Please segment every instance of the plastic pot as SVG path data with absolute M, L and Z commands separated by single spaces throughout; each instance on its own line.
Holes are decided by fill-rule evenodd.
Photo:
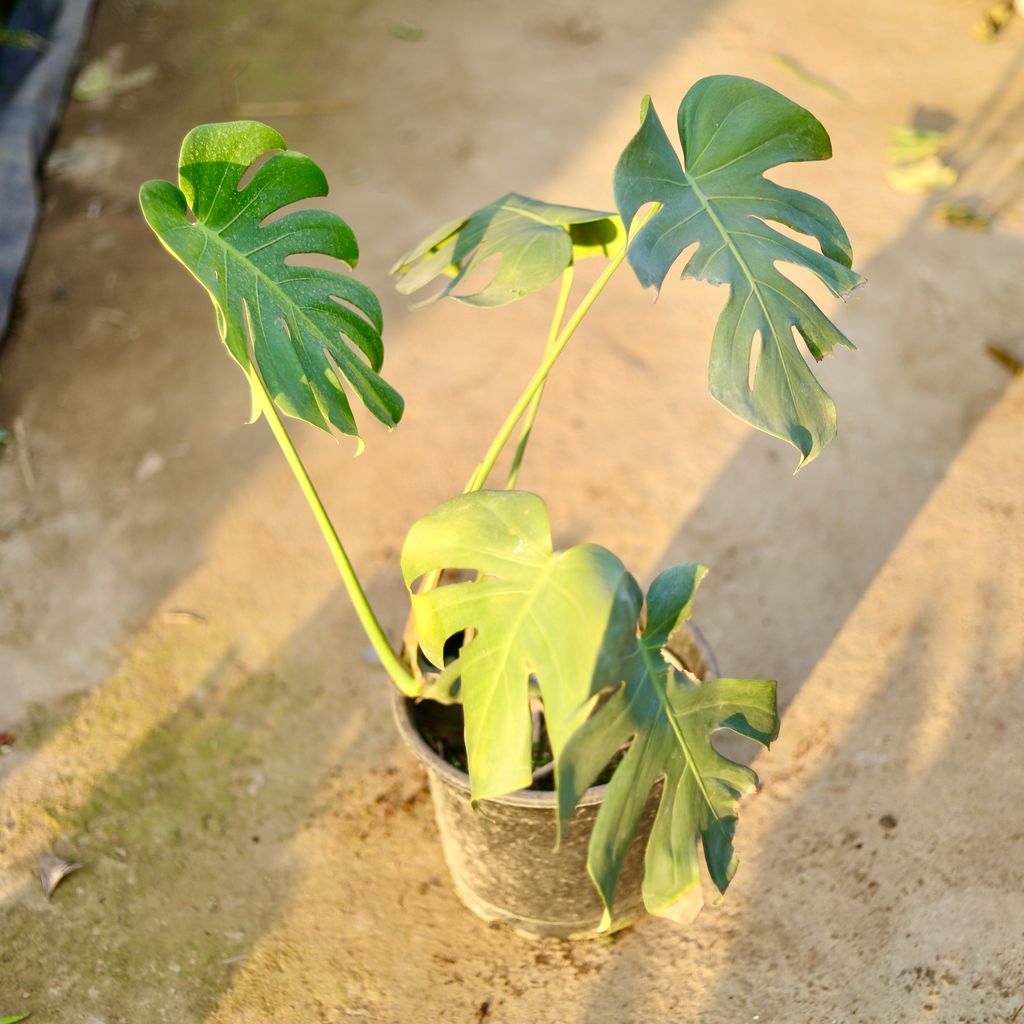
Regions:
M 586 860 L 591 831 L 608 786 L 594 786 L 586 791 L 556 852 L 556 800 L 554 792 L 523 790 L 481 803 L 478 812 L 471 809 L 469 775 L 448 763 L 427 744 L 417 727 L 417 704 L 395 692 L 394 714 L 402 737 L 427 770 L 434 809 L 444 854 L 456 893 L 465 906 L 485 921 L 503 921 L 526 937 L 572 939 L 596 936 L 604 908 L 587 871 Z M 653 790 L 619 880 L 615 901 L 612 931 L 629 925 L 644 913 L 641 891 L 644 852 L 656 811 L 660 788 Z M 697 629 L 688 627 L 672 638 L 671 650 L 699 679 L 718 676 L 714 655 Z

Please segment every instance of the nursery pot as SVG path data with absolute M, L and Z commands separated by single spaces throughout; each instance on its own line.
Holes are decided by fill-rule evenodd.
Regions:
M 480 803 L 477 812 L 471 807 L 469 776 L 443 759 L 423 738 L 417 724 L 417 702 L 404 698 L 395 690 L 394 713 L 402 737 L 427 769 L 436 820 L 455 892 L 467 908 L 486 921 L 503 921 L 528 938 L 594 938 L 603 916 L 603 906 L 586 868 L 588 845 L 595 820 L 608 787 L 604 784 L 589 788 L 582 798 L 556 851 L 556 793 L 526 789 Z M 622 872 L 615 897 L 612 930 L 622 929 L 644 913 L 641 891 L 644 853 L 660 797 L 660 785 L 651 794 Z M 672 637 L 671 650 L 694 675 L 701 679 L 718 676 L 715 657 L 698 630 L 688 626 Z

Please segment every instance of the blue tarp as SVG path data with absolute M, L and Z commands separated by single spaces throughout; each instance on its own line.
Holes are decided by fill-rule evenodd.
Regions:
M 39 213 L 38 184 L 39 166 L 65 98 L 68 83 L 88 22 L 93 0 L 21 0 L 15 4 L 3 25 L 13 39 L 15 33 L 32 33 L 20 39 L 40 39 L 39 49 L 0 42 L 0 341 L 8 328 L 16 290 L 31 244 Z

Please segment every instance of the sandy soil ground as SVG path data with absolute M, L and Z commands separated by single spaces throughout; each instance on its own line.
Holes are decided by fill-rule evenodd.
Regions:
M 111 101 L 69 106 L 46 183 L 46 214 L 0 369 L 0 422 L 22 418 L 25 438 L 0 460 L 0 727 L 18 735 L 0 760 L 0 1015 L 31 1010 L 40 1024 L 308 1022 L 807 1022 L 1008 1024 L 1024 1016 L 1024 765 L 1018 725 L 1024 715 L 1024 384 L 985 351 L 992 344 L 1023 357 L 1024 21 L 984 47 L 969 32 L 981 6 L 964 0 L 811 4 L 804 2 L 440 2 L 105 0 L 88 44 L 92 57 L 126 43 L 125 70 L 155 64 L 155 81 Z M 368 425 L 368 452 L 300 431 L 301 447 L 389 629 L 400 632 L 405 602 L 395 556 L 411 520 L 459 489 L 541 350 L 550 295 L 495 314 L 450 305 L 412 316 L 386 282 L 389 262 L 434 225 L 513 189 L 557 201 L 608 208 L 611 166 L 635 127 L 640 95 L 650 91 L 665 117 L 696 78 L 721 71 L 756 76 L 812 108 L 832 132 L 836 159 L 783 174 L 831 202 L 848 227 L 868 286 L 834 314 L 858 346 L 822 369 L 840 410 L 840 440 L 796 478 L 788 451 L 731 419 L 705 395 L 706 348 L 723 294 L 694 284 L 669 288 L 657 306 L 623 273 L 553 379 L 522 483 L 548 498 L 560 545 L 588 538 L 617 550 L 644 582 L 671 561 L 699 559 L 713 566 L 697 614 L 728 675 L 777 675 L 786 708 L 781 740 L 756 762 L 765 786 L 744 808 L 739 843 L 743 864 L 727 900 L 684 929 L 648 920 L 610 942 L 533 944 L 469 916 L 450 891 L 422 778 L 389 722 L 388 696 L 301 501 L 263 426 L 246 426 L 246 388 L 217 342 L 207 301 L 150 237 L 134 202 L 142 179 L 173 176 L 180 137 L 194 124 L 240 112 L 270 121 L 327 169 L 333 207 L 351 221 L 364 246 L 363 277 L 386 298 L 388 377 L 407 397 L 408 418 L 391 437 Z M 939 198 L 894 192 L 883 174 L 888 127 L 947 122 L 958 185 Z M 51 850 L 85 864 L 46 902 L 34 872 L 39 853 Z M 986 233 L 936 223 L 937 202 L 976 201 L 996 218 Z M 793 74 L 779 55 L 832 82 L 832 91 Z M 424 30 L 417 42 L 390 31 L 406 21 Z

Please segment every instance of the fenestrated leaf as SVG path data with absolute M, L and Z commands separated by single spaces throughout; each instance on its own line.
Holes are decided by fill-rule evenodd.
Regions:
M 643 102 L 641 128 L 621 155 L 614 176 L 616 202 L 623 221 L 628 224 L 641 206 L 655 201 L 662 207 L 635 237 L 627 257 L 642 285 L 660 288 L 673 262 L 688 248 L 695 245 L 681 276 L 729 285 L 729 296 L 713 339 L 709 376 L 711 394 L 739 418 L 794 445 L 801 453 L 801 465 L 814 458 L 836 435 L 835 407 L 804 359 L 792 333 L 795 327 L 817 361 L 838 345 L 854 347 L 804 292 L 775 267 L 783 262 L 812 271 L 837 297 L 845 295 L 863 280 L 851 270 L 852 253 L 847 234 L 831 209 L 819 199 L 764 179 L 764 171 L 786 162 L 830 158 L 831 142 L 822 125 L 807 111 L 761 83 L 740 77 L 718 76 L 703 79 L 691 88 L 678 110 L 678 130 L 686 163 L 683 168 L 648 97 Z M 766 221 L 774 221 L 817 240 L 820 252 L 774 229 Z M 752 358 L 757 361 L 750 386 Z
M 396 424 L 404 411 L 401 396 L 378 375 L 383 359 L 381 307 L 373 291 L 352 277 L 330 270 L 286 263 L 288 257 L 310 253 L 331 256 L 354 268 L 358 259 L 358 244 L 349 226 L 334 214 L 318 210 L 293 211 L 264 224 L 267 218 L 296 201 L 327 195 L 328 187 L 323 171 L 308 157 L 289 151 L 273 153 L 242 189 L 238 187 L 249 166 L 270 151 L 286 149 L 284 139 L 272 129 L 253 120 L 198 126 L 184 138 L 179 164 L 179 189 L 167 181 L 150 181 L 141 186 L 140 201 L 145 218 L 164 245 L 206 289 L 214 303 L 221 337 L 233 358 L 248 373 L 251 368 L 249 340 L 258 370 L 275 402 L 283 412 L 326 430 L 329 422 L 345 434 L 359 435 L 342 383 L 343 379 L 375 417 L 390 427 Z
M 581 544 L 563 552 L 553 552 L 546 506 L 538 496 L 521 491 L 479 491 L 449 500 L 412 526 L 402 552 L 402 571 L 409 588 L 419 576 L 439 568 L 471 570 L 481 575 L 476 581 L 448 584 L 412 597 L 417 635 L 425 655 L 440 668 L 446 640 L 469 630 L 474 632 L 446 673 L 460 675 L 470 779 L 474 801 L 526 788 L 531 782 L 531 719 L 529 701 L 531 677 L 535 679 L 543 699 L 548 734 L 556 757 L 573 731 L 586 720 L 594 692 L 616 682 L 621 652 L 616 648 L 629 638 L 643 599 L 638 587 L 617 557 L 597 545 Z
M 711 744 L 714 733 L 725 728 L 766 745 L 777 735 L 778 724 L 774 681 L 718 679 L 699 682 L 670 666 L 661 653 L 671 634 L 689 615 L 694 592 L 705 571 L 701 565 L 681 565 L 665 571 L 653 583 L 647 597 L 647 627 L 621 662 L 624 682 L 569 740 L 558 761 L 559 829 L 564 829 L 579 799 L 622 747 L 629 747 L 615 771 L 595 823 L 588 853 L 588 869 L 607 909 L 602 927 L 609 927 L 618 878 L 652 789 L 662 780 L 658 811 L 645 854 L 643 898 L 650 913 L 678 917 L 701 882 L 697 845 L 699 838 L 712 879 L 723 893 L 736 868 L 732 844 L 739 798 L 756 787 L 755 772 L 720 755 Z
M 571 264 L 587 255 L 611 255 L 624 243 L 625 233 L 617 215 L 598 211 L 548 204 L 513 192 L 465 217 L 444 225 L 403 256 L 391 271 L 398 276 L 396 287 L 403 294 L 412 294 L 440 277 L 450 278 L 442 290 L 413 306 L 420 309 L 448 296 L 473 306 L 492 307 L 503 305 L 542 288 L 558 277 Z M 466 277 L 493 257 L 500 260 L 490 281 L 473 293 L 461 294 L 454 292 Z

